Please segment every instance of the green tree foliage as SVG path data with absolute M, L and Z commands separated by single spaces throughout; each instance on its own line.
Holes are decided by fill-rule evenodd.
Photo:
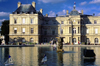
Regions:
M 1 31 L 1 35 L 4 35 L 5 36 L 5 40 L 7 44 L 9 40 L 9 20 L 6 20 L 2 22 Z

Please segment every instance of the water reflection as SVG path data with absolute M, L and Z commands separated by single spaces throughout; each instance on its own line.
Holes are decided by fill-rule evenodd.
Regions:
M 12 66 L 92 66 L 90 65 L 95 66 L 100 66 L 100 61 L 99 63 L 100 59 L 100 53 L 97 51 L 100 50 L 100 47 L 64 47 L 64 51 L 66 52 L 62 53 L 57 53 L 56 50 L 53 50 L 53 47 L 8 47 L 10 48 L 5 47 L 5 48 L 3 47 L 1 48 L 0 49 L 0 66 L 4 66 L 4 62 L 7 60 L 9 55 L 11 55 L 12 58 L 14 62 L 14 65 Z M 93 49 L 96 55 L 96 59 L 94 60 L 87 60 L 83 58 L 83 53 L 84 49 Z M 41 61 L 44 55 L 45 53 L 47 56 L 47 62 L 45 64 L 41 64 Z

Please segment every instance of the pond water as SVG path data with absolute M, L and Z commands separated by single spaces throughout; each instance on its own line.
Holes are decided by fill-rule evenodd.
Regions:
M 100 66 L 100 51 L 99 53 L 100 47 L 63 47 L 64 49 L 64 53 L 57 53 L 55 48 L 54 50 L 53 47 L 47 46 L 49 47 L 0 47 L 0 66 L 4 66 L 4 62 L 7 60 L 9 55 L 10 55 L 13 60 L 14 64 L 14 65 L 11 66 Z M 85 60 L 83 57 L 83 50 L 85 49 L 93 49 L 96 55 L 96 59 L 94 60 Z M 41 64 L 41 61 L 44 55 L 45 53 L 47 56 L 47 62 L 45 64 Z

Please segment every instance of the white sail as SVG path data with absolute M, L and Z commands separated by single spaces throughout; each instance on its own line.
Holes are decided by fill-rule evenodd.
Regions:
M 10 55 L 8 59 L 5 63 L 5 66 L 12 65 L 14 64 L 12 59 Z
M 43 63 L 47 61 L 47 56 L 45 55 L 41 62 Z

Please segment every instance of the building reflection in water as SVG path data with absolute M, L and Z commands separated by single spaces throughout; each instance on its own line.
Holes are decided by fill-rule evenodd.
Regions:
M 57 58 L 58 62 L 57 60 L 57 66 L 63 66 L 63 52 L 57 52 L 57 56 L 58 60 Z
M 0 50 L 0 64 L 4 63 L 8 58 L 8 57 L 10 54 L 14 62 L 15 66 L 41 66 L 41 61 L 43 57 L 44 54 L 48 55 L 47 56 L 47 64 L 43 65 L 46 66 L 84 66 L 88 65 L 89 66 L 89 65 L 100 66 L 100 54 L 98 50 L 100 50 L 100 47 L 64 47 L 64 51 L 66 52 L 62 53 L 57 53 L 55 49 L 54 51 L 53 48 L 49 47 L 11 47 L 7 48 L 1 47 Z M 93 49 L 95 54 L 96 54 L 96 59 L 94 60 L 84 60 L 83 55 L 83 50 L 86 49 Z
M 37 66 L 38 66 L 38 48 L 36 47 L 13 47 L 15 48 L 10 48 L 9 50 L 10 52 L 8 53 L 12 56 L 14 63 L 15 61 L 15 65 L 20 66 L 34 66 L 32 65 Z
M 9 48 L 5 47 L 5 48 L 0 47 L 0 66 L 4 66 L 4 62 L 8 59 L 9 53 Z

